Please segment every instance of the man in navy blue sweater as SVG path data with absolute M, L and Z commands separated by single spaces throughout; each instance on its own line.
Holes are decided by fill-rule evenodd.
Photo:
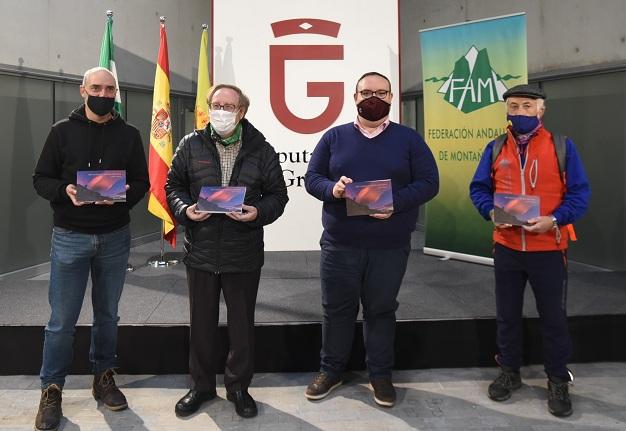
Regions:
M 433 155 L 421 136 L 414 130 L 392 122 L 388 119 L 392 96 L 390 80 L 376 72 L 365 73 L 358 81 L 354 97 L 358 113 L 356 121 L 332 128 L 323 135 L 311 158 L 305 180 L 306 189 L 310 194 L 324 202 L 322 218 L 324 229 L 320 243 L 322 252 L 320 265 L 323 309 L 323 340 L 320 371 L 307 388 L 305 395 L 310 400 L 322 399 L 332 390 L 342 384 L 342 374 L 349 359 L 360 301 L 363 307 L 363 334 L 365 342 L 367 366 L 376 404 L 388 407 L 394 406 L 396 395 L 391 379 L 394 356 L 395 312 L 398 306 L 396 299 L 405 272 L 410 249 L 410 236 L 416 225 L 419 206 L 433 198 L 438 192 L 438 172 Z M 365 181 L 391 179 L 394 212 L 348 217 L 344 195 L 346 184 Z

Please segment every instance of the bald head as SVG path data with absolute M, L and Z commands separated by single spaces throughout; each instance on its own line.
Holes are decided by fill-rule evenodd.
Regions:
M 112 73 L 107 69 L 103 67 L 95 67 L 88 70 L 84 73 L 83 78 L 82 85 L 85 86 L 89 83 L 89 79 L 90 80 L 92 75 L 96 74 L 96 73 L 100 75 L 103 74 L 108 75 L 111 80 L 115 83 L 115 78 Z

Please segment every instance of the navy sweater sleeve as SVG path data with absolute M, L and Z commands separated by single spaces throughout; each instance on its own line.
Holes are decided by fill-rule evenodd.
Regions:
M 394 208 L 394 212 L 400 212 L 417 208 L 430 200 L 437 195 L 439 188 L 439 176 L 437 166 L 431 151 L 419 134 L 417 139 L 411 143 L 410 155 L 411 182 L 393 193 Z
M 329 135 L 332 131 L 325 133 L 317 145 L 310 159 L 305 178 L 305 187 L 308 193 L 322 201 L 329 202 L 338 201 L 331 193 L 336 182 L 329 178 L 330 144 L 330 139 Z
M 583 216 L 587 209 L 590 196 L 590 185 L 584 170 L 582 162 L 572 141 L 568 138 L 566 141 L 566 192 L 562 203 L 553 213 L 557 220 L 557 224 L 564 225 L 569 224 L 574 222 Z
M 484 219 L 490 220 L 489 212 L 493 209 L 494 205 L 493 196 L 494 191 L 491 173 L 491 163 L 494 140 L 487 145 L 475 172 L 469 188 L 471 201 Z

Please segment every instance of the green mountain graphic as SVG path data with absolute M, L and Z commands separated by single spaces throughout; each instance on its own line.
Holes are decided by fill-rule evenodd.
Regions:
M 433 77 L 425 79 L 426 82 L 437 82 L 444 81 L 448 80 L 448 76 L 440 78 L 434 77 Z
M 438 89 L 438 93 L 444 94 L 444 100 L 451 104 L 464 113 L 469 113 L 493 104 L 503 100 L 503 95 L 507 88 L 496 72 L 492 69 L 486 48 L 479 50 L 473 45 L 467 53 L 456 61 L 452 72 L 442 86 Z M 507 75 L 511 80 L 513 75 Z

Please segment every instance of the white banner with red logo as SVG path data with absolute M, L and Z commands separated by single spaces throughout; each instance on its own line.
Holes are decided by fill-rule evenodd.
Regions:
M 227 83 L 239 86 L 250 98 L 251 106 L 246 116 L 265 136 L 278 152 L 290 198 L 284 215 L 276 222 L 266 228 L 265 240 L 266 250 L 318 250 L 321 231 L 321 203 L 306 193 L 303 180 L 310 156 L 321 136 L 328 128 L 356 120 L 356 110 L 353 97 L 357 79 L 366 72 L 374 71 L 384 74 L 391 80 L 394 97 L 390 118 L 398 123 L 400 103 L 398 0 L 328 0 L 287 2 L 278 0 L 254 1 L 213 0 L 213 84 Z

